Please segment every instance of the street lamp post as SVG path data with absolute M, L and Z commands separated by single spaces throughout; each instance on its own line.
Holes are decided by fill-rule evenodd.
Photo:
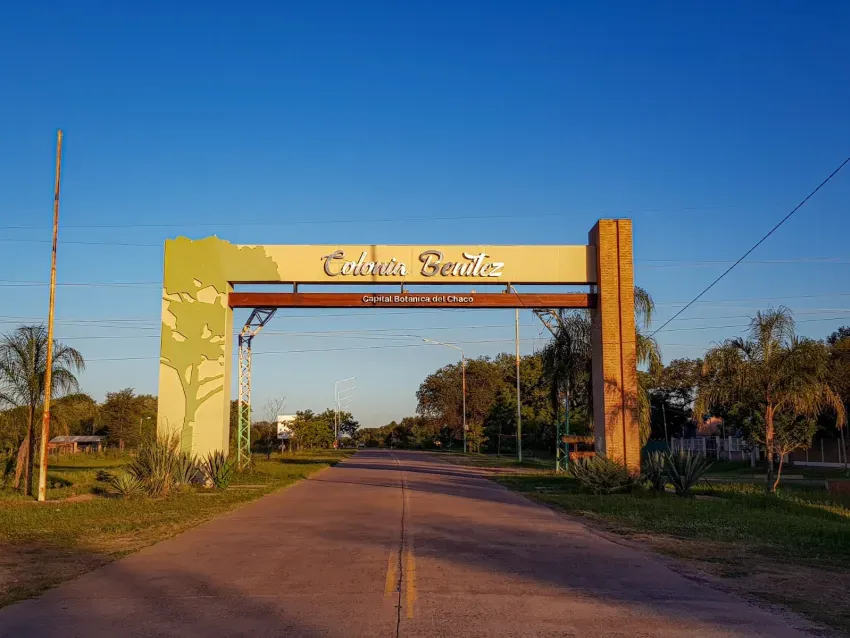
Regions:
M 462 348 L 453 344 L 427 339 L 423 339 L 424 342 L 436 345 L 439 345 L 452 348 L 460 351 L 462 359 L 462 387 L 463 421 L 463 450 L 465 454 L 467 451 L 467 434 L 466 411 L 466 379 L 465 370 L 466 366 L 465 359 L 465 354 Z
M 143 438 L 143 434 L 142 429 L 143 421 L 152 419 L 153 417 L 149 416 L 147 417 L 140 417 L 139 439 L 139 445 L 141 445 Z
M 351 377 L 334 382 L 334 399 L 335 411 L 334 434 L 335 445 L 339 447 L 339 432 L 340 406 L 339 385 L 351 381 L 356 380 L 356 376 Z M 356 387 L 348 389 L 353 391 Z

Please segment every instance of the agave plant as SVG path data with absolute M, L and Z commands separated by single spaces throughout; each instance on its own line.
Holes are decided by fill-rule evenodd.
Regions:
M 201 470 L 207 482 L 215 488 L 223 488 L 227 486 L 231 480 L 233 468 L 233 464 L 222 451 L 216 451 L 207 455 L 201 463 Z
M 689 496 L 692 488 L 712 464 L 705 456 L 687 451 L 680 450 L 677 454 L 668 454 L 666 458 L 666 465 L 669 482 L 673 484 L 676 494 L 680 496 Z
M 133 497 L 138 496 L 144 493 L 144 484 L 137 478 L 129 473 L 122 473 L 120 474 L 111 476 L 107 482 L 106 489 L 107 494 L 120 497 L 127 499 Z
M 128 466 L 128 472 L 141 482 L 148 495 L 156 497 L 168 495 L 178 483 L 178 471 L 181 454 L 179 450 L 179 439 L 174 436 L 156 438 L 140 448 L 136 456 Z
M 651 486 L 653 490 L 660 492 L 664 492 L 668 479 L 668 473 L 667 466 L 669 453 L 660 451 L 656 451 L 648 453 L 644 464 L 643 473 L 643 477 Z
M 175 464 L 175 472 L 174 476 L 176 485 L 185 486 L 189 486 L 197 481 L 199 473 L 198 465 L 194 457 L 187 453 L 183 452 L 178 455 Z
M 636 487 L 636 480 L 629 473 L 625 466 L 602 455 L 597 455 L 589 459 L 581 459 L 570 465 L 570 472 L 582 487 L 595 494 L 609 494 L 617 492 L 630 491 Z

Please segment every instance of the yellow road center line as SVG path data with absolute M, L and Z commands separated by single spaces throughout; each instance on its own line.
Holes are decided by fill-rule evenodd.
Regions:
M 406 610 L 408 619 L 414 618 L 414 607 L 417 599 L 416 578 L 416 561 L 411 541 L 409 542 L 406 552 L 406 571 L 405 575 L 406 583 Z
M 385 597 L 398 593 L 398 566 L 399 560 L 398 551 L 392 550 L 389 555 L 386 578 L 385 585 Z

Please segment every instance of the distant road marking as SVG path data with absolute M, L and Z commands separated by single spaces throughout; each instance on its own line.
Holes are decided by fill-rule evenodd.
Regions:
M 414 617 L 415 603 L 417 599 L 416 578 L 416 562 L 412 544 L 410 543 L 406 551 L 406 571 L 405 575 L 406 581 L 406 606 L 407 618 L 411 619 Z
M 407 484 L 406 475 L 398 458 L 394 453 L 389 452 L 398 467 L 401 477 L 402 501 L 402 524 L 400 546 L 398 552 L 391 552 L 388 562 L 387 575 L 385 586 L 385 597 L 395 593 L 399 597 L 397 606 L 400 623 L 402 607 L 402 585 L 404 585 L 406 617 L 410 619 L 414 618 L 415 606 L 417 599 L 416 576 L 416 563 L 412 530 L 409 524 L 411 507 L 410 491 Z
M 398 569 L 399 560 L 397 551 L 394 549 L 389 553 L 385 586 L 385 598 L 398 593 L 399 586 Z
M 408 619 L 414 618 L 415 605 L 417 598 L 416 575 L 416 561 L 414 549 L 414 538 L 412 528 L 410 524 L 411 505 L 411 501 L 410 497 L 411 491 L 408 487 L 406 479 L 406 474 L 402 472 L 402 482 L 404 490 L 404 506 L 407 522 L 405 529 L 404 543 L 405 555 L 405 573 L 404 573 L 406 588 L 406 614 Z

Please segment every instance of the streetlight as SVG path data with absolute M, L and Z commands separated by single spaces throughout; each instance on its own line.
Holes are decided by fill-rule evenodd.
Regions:
M 141 445 L 143 439 L 142 428 L 143 421 L 150 420 L 154 417 L 150 416 L 147 416 L 149 417 L 140 417 L 139 438 L 139 445 Z
M 334 394 L 335 416 L 334 430 L 335 444 L 338 448 L 339 434 L 340 403 L 340 397 L 338 388 L 340 384 L 355 380 L 357 379 L 356 375 L 351 377 L 334 382 Z M 353 391 L 356 387 L 342 390 L 345 391 Z
M 465 355 L 462 348 L 453 344 L 427 339 L 423 339 L 424 342 L 436 345 L 439 345 L 452 348 L 460 351 L 462 359 L 462 390 L 463 412 L 463 450 L 465 454 L 467 451 L 467 434 L 466 411 L 466 398 Z

